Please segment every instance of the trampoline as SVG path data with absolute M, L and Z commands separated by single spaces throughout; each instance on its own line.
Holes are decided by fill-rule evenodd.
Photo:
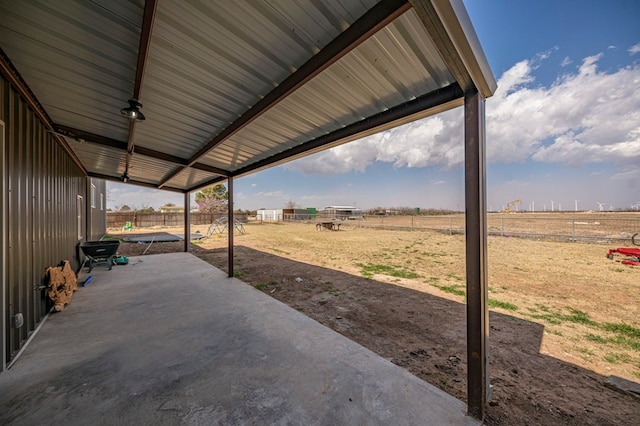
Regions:
M 165 242 L 174 242 L 183 241 L 184 239 L 183 234 L 178 234 L 158 233 L 156 234 L 147 234 L 135 236 L 127 237 L 122 240 L 126 242 L 137 243 Z M 201 239 L 205 237 L 205 235 L 198 233 L 191 233 L 191 240 L 197 240 Z

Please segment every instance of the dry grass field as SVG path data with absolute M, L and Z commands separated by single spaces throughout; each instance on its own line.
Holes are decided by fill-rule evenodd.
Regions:
M 599 244 L 566 243 L 496 236 L 489 237 L 490 341 L 492 380 L 497 390 L 488 414 L 490 424 L 548 424 L 637 424 L 640 420 L 640 404 L 638 399 L 609 390 L 603 384 L 607 376 L 614 375 L 640 382 L 640 267 L 626 266 L 605 257 L 610 246 Z M 372 229 L 347 220 L 338 231 L 318 231 L 312 223 L 245 224 L 246 234 L 235 234 L 236 254 L 233 265 L 237 277 L 267 294 L 288 304 L 378 353 L 457 397 L 464 399 L 466 391 L 464 333 L 465 269 L 464 235 L 427 230 Z M 192 245 L 194 254 L 225 270 L 227 235 L 218 235 Z M 154 246 L 123 244 L 121 254 L 139 255 L 144 247 L 148 254 L 181 249 L 182 243 L 161 243 Z M 206 234 L 206 225 L 191 229 Z

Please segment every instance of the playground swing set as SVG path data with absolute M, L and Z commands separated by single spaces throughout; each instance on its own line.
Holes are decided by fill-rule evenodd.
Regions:
M 213 222 L 209 227 L 206 234 L 205 238 L 210 238 L 215 235 L 215 236 L 219 237 L 228 230 L 229 223 L 228 222 L 228 217 L 225 216 L 218 219 Z M 245 234 L 245 230 L 243 224 L 234 218 L 233 224 L 234 230 L 237 230 L 241 234 Z

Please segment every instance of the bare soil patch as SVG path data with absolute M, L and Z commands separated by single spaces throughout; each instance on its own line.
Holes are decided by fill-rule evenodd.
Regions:
M 608 388 L 604 383 L 608 375 L 616 375 L 637 381 L 640 377 L 639 319 L 640 293 L 640 269 L 623 266 L 606 258 L 607 247 L 601 245 L 547 242 L 496 237 L 489 239 L 489 261 L 491 312 L 490 350 L 491 381 L 495 388 L 486 423 L 498 425 L 529 424 L 573 424 L 577 425 L 640 424 L 640 400 Z M 380 230 L 342 226 L 340 232 L 316 231 L 314 224 L 246 224 L 246 234 L 235 236 L 234 268 L 238 278 L 357 342 L 462 400 L 466 400 L 465 279 L 464 236 L 427 231 Z M 227 269 L 226 236 L 222 235 L 192 245 L 192 253 L 221 269 Z M 133 255 L 182 251 L 181 243 L 121 244 L 120 254 Z M 191 228 L 206 234 L 207 226 Z

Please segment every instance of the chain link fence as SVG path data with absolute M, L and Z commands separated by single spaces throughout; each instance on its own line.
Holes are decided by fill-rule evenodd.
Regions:
M 526 238 L 553 241 L 597 243 L 630 242 L 633 234 L 640 232 L 640 214 L 629 213 L 599 214 L 530 214 L 522 213 L 520 214 L 488 214 L 487 219 L 487 230 L 489 235 Z M 416 230 L 425 229 L 434 230 L 451 234 L 464 234 L 465 226 L 465 218 L 464 214 L 441 216 L 366 216 L 361 220 L 348 221 L 350 225 L 357 227 L 365 227 L 383 229 L 401 229 Z

